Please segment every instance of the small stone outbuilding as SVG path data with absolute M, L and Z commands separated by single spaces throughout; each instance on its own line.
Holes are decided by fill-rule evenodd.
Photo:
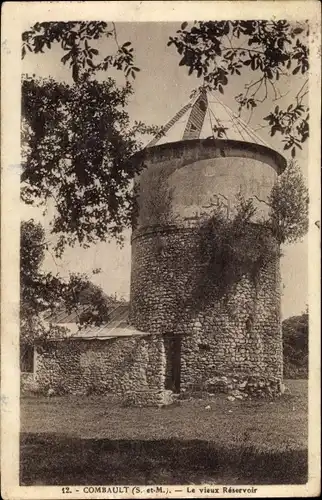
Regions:
M 127 321 L 129 304 L 120 304 L 111 311 L 110 320 L 101 327 L 89 327 L 78 330 L 76 323 L 75 313 L 62 315 L 57 320 L 56 324 L 67 329 L 63 337 L 36 343 L 34 350 L 34 373 L 29 375 L 27 380 L 25 374 L 23 382 L 26 391 L 32 387 L 38 392 L 53 395 L 74 394 L 72 395 L 109 394 L 121 396 L 125 403 L 162 405 L 168 402 L 169 392 L 165 390 L 165 367 L 166 363 L 164 342 L 162 336 L 146 333 L 129 326 Z

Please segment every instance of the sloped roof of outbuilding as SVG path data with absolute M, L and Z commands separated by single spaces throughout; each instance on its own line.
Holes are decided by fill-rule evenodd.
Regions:
M 77 322 L 81 313 L 89 309 L 90 306 L 83 306 L 79 309 L 69 312 L 65 310 L 61 310 L 46 319 L 51 321 L 55 325 L 66 328 L 66 333 L 59 340 L 67 339 L 82 339 L 93 340 L 91 339 L 106 340 L 121 337 L 139 336 L 150 335 L 150 333 L 138 330 L 128 323 L 129 309 L 129 303 L 120 302 L 115 304 L 115 306 L 110 312 L 108 321 L 99 326 L 88 325 L 80 328 Z M 53 338 L 52 340 L 58 340 L 57 338 Z

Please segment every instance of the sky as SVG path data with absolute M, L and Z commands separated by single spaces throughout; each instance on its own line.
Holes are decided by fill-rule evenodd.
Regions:
M 129 104 L 128 110 L 132 120 L 141 120 L 148 124 L 163 125 L 188 102 L 191 91 L 202 83 L 193 76 L 189 76 L 187 68 L 179 67 L 179 57 L 174 47 L 167 47 L 168 37 L 174 35 L 180 24 L 172 23 L 140 22 L 142 23 L 117 23 L 116 27 L 119 44 L 131 40 L 135 53 L 135 65 L 141 69 L 134 83 L 134 93 Z M 70 272 L 80 272 L 89 273 L 96 268 L 101 268 L 101 273 L 94 276 L 92 281 L 101 286 L 106 293 L 129 299 L 131 259 L 130 232 L 126 232 L 124 248 L 120 248 L 115 242 L 98 244 L 86 250 L 77 248 L 67 249 L 62 260 L 58 260 L 47 254 L 44 264 L 45 268 L 65 276 Z M 308 281 L 308 253 L 307 236 L 302 242 L 281 248 L 284 255 L 281 259 L 282 291 L 282 318 L 302 313 L 307 305 Z M 70 70 L 60 62 L 61 52 L 57 45 L 44 54 L 28 54 L 24 60 L 22 71 L 27 74 L 45 77 L 51 76 L 58 80 L 71 82 Z M 262 117 L 278 104 L 282 105 L 291 100 L 303 83 L 300 76 L 282 80 L 282 94 L 286 96 L 281 98 L 278 103 L 269 98 L 253 116 L 250 125 L 254 130 L 263 124 Z M 233 96 L 241 92 L 245 82 L 252 78 L 247 75 L 237 79 L 228 86 L 224 96 L 220 96 L 221 100 L 233 110 L 237 110 Z M 275 149 L 282 152 L 282 145 L 275 138 L 271 139 L 264 128 L 256 132 Z M 307 180 L 308 170 L 308 153 L 306 145 L 297 159 Z M 38 210 L 24 207 L 23 218 L 40 218 Z M 111 41 L 99 41 L 97 46 L 103 55 L 109 54 Z M 42 222 L 48 228 L 51 208 L 49 214 Z M 122 84 L 123 76 L 118 72 L 117 77 Z

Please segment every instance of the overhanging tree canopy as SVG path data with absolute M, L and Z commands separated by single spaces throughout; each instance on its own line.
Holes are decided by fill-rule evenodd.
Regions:
M 139 70 L 134 64 L 133 49 L 130 42 L 119 45 L 114 23 L 94 22 L 60 22 L 56 23 L 37 23 L 29 30 L 23 33 L 22 58 L 30 51 L 36 54 L 52 48 L 53 43 L 59 44 L 65 53 L 61 59 L 62 63 L 70 65 L 74 83 L 70 85 L 50 78 L 44 79 L 23 76 L 22 85 L 22 140 L 23 144 L 22 173 L 22 198 L 25 203 L 33 205 L 39 204 L 45 207 L 49 199 L 54 200 L 56 212 L 51 225 L 51 231 L 58 236 L 56 255 L 61 255 L 66 245 L 73 245 L 77 242 L 83 246 L 113 237 L 121 241 L 123 229 L 130 226 L 133 197 L 131 181 L 142 165 L 134 164 L 130 160 L 134 153 L 142 147 L 139 138 L 142 134 L 156 133 L 159 129 L 136 122 L 132 125 L 126 108 L 133 91 L 130 81 Z M 109 77 L 100 82 L 95 79 L 98 71 L 106 71 L 110 66 L 125 73 L 126 80 L 123 86 L 117 85 L 115 79 Z M 115 53 L 102 57 L 95 45 L 95 41 L 103 37 L 112 38 L 115 42 Z
M 304 81 L 300 81 L 297 94 L 284 108 L 278 105 L 267 115 L 262 118 L 269 124 L 271 137 L 279 133 L 284 144 L 284 150 L 291 150 L 291 156 L 295 157 L 297 151 L 307 139 L 309 135 L 309 120 L 308 107 L 305 102 L 305 97 L 308 92 L 309 53 L 308 44 L 309 27 L 307 22 L 292 24 L 284 20 L 269 21 L 265 20 L 248 20 L 246 21 L 196 21 L 189 24 L 185 21 L 175 35 L 169 39 L 168 46 L 174 46 L 181 57 L 179 65 L 189 67 L 189 73 L 203 79 L 205 86 L 218 91 L 223 94 L 225 87 L 238 77 L 247 79 L 243 91 L 235 95 L 238 106 L 239 114 L 248 109 L 251 117 L 253 109 L 260 106 L 266 99 L 278 100 L 284 95 L 283 79 L 303 75 Z

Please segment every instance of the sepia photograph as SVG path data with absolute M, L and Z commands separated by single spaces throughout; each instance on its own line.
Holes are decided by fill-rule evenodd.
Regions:
M 54 2 L 28 12 L 27 2 L 15 2 L 23 8 L 16 39 L 20 98 L 14 103 L 19 113 L 19 150 L 4 172 L 2 202 L 8 194 L 8 179 L 14 178 L 19 192 L 5 214 L 5 244 L 10 230 L 17 247 L 6 247 L 4 263 L 17 251 L 17 297 L 5 300 L 9 281 L 3 268 L 2 303 L 5 342 L 10 343 L 8 314 L 15 308 L 17 338 L 13 364 L 4 361 L 2 381 L 16 388 L 15 402 L 2 388 L 1 399 L 3 415 L 2 443 L 11 440 L 9 407 L 17 403 L 17 491 L 14 495 L 6 480 L 3 498 L 85 498 L 265 496 L 265 487 L 278 487 L 280 496 L 290 496 L 297 485 L 301 496 L 320 495 L 319 452 L 313 442 L 319 439 L 319 397 L 311 391 L 319 389 L 319 284 L 312 285 L 310 275 L 319 279 L 319 159 L 311 141 L 318 147 L 320 130 L 312 128 L 312 116 L 320 113 L 320 101 L 311 94 L 320 88 L 320 13 L 317 2 L 308 1 L 305 10 L 292 2 L 204 2 L 91 2 Z M 157 18 L 142 15 L 155 4 L 165 13 Z M 2 36 L 2 49 L 10 58 L 10 45 Z M 315 437 L 311 433 L 310 418 L 315 418 Z M 284 4 L 284 11 L 274 10 L 271 4 Z M 9 3 L 5 24 L 10 25 Z

